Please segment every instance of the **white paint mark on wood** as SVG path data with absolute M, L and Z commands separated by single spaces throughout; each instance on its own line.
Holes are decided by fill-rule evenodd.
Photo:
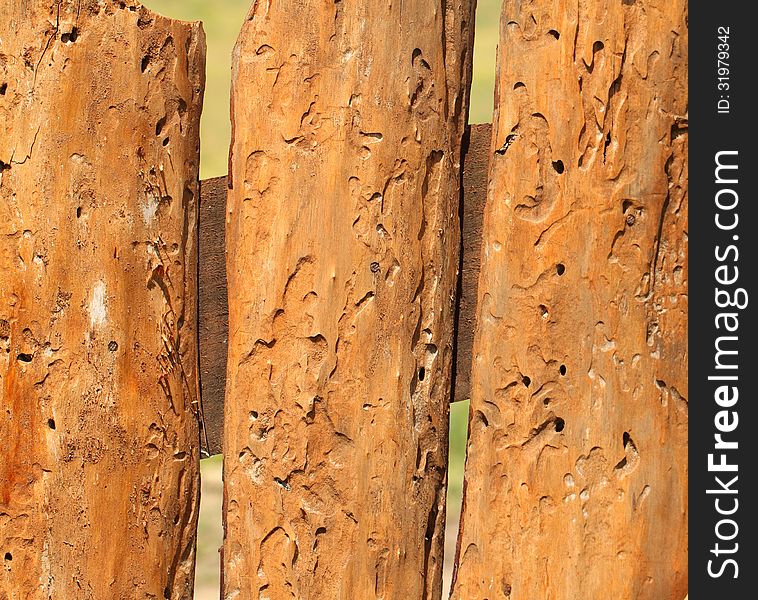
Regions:
M 147 198 L 147 202 L 143 205 L 142 210 L 143 217 L 146 224 L 151 225 L 157 213 L 159 204 L 159 199 L 153 193 L 148 193 Z
M 98 281 L 93 290 L 92 297 L 89 310 L 91 326 L 93 328 L 101 327 L 105 325 L 107 319 L 106 298 L 106 286 L 104 282 Z

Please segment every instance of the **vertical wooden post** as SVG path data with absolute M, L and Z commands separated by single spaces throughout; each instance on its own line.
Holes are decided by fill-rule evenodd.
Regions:
M 461 139 L 467 107 L 473 3 L 411 0 L 396 4 L 375 0 L 309 2 L 254 2 L 235 50 L 233 73 L 233 131 L 227 229 L 229 296 L 229 355 L 224 448 L 225 492 L 224 598 L 434 598 L 440 594 L 454 301 L 458 252 L 458 206 Z
M 682 599 L 687 591 L 687 3 L 683 1 L 568 2 L 544 0 L 527 3 L 505 0 L 503 7 L 489 193 L 485 214 L 464 512 L 453 598 L 650 599 Z
M 0 598 L 188 598 L 192 595 L 195 529 L 198 501 L 196 271 L 199 124 L 204 80 L 204 35 L 199 24 L 179 23 L 157 16 L 133 1 L 4 0 L 0 13 L 0 427 L 3 448 L 0 467 Z

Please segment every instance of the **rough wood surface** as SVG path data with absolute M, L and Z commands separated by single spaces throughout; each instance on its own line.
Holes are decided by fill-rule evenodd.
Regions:
M 201 390 L 208 453 L 214 455 L 222 452 L 224 404 L 227 357 L 228 317 L 225 240 L 227 177 L 200 181 L 199 310 Z M 452 400 L 466 400 L 470 393 L 471 354 L 476 323 L 476 300 L 481 250 L 483 210 L 486 198 L 491 135 L 491 124 L 478 124 L 470 126 L 470 134 L 463 148 L 463 171 L 461 201 L 461 265 L 453 374 L 455 386 Z
M 224 399 L 227 361 L 228 331 L 228 302 L 226 268 L 225 235 L 227 188 L 227 177 L 218 178 L 200 181 L 199 258 L 199 286 L 200 376 L 204 430 L 201 434 L 203 446 L 210 455 L 222 453 L 223 443 Z
M 453 377 L 453 401 L 462 401 L 470 398 L 473 342 L 476 328 L 477 286 L 480 272 L 483 214 L 487 196 L 488 170 L 492 129 L 491 124 L 476 124 L 470 126 L 467 136 L 464 141 L 461 205 L 461 259 L 455 339 L 455 351 Z
M 253 3 L 235 51 L 233 73 L 233 132 L 227 229 L 229 296 L 229 357 L 224 448 L 225 490 L 224 598 L 434 598 L 440 596 L 452 339 L 459 238 L 458 221 L 460 142 L 465 122 L 470 65 L 471 3 L 421 0 L 304 3 L 298 0 Z
M 195 528 L 198 502 L 196 274 L 197 262 L 198 135 L 204 73 L 204 37 L 200 25 L 180 23 L 157 16 L 133 1 L 3 0 L 0 10 L 0 405 L 0 599 L 78 599 L 189 598 L 192 594 Z
M 453 598 L 509 598 L 679 600 L 687 593 L 687 57 L 687 5 L 685 0 L 565 3 L 557 0 L 505 1 L 503 6 L 489 192 L 485 216 L 464 509 Z

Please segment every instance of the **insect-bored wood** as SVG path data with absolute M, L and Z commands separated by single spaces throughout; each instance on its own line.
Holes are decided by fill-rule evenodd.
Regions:
M 204 37 L 200 26 L 161 18 L 133 1 L 3 0 L 0 10 L 0 292 L 0 538 L 0 597 L 16 599 L 189 598 L 192 593 L 198 489 L 196 290 L 199 120 L 204 76 Z
M 440 591 L 453 324 L 459 241 L 458 208 L 461 140 L 467 107 L 472 6 L 469 2 L 378 1 L 307 3 L 289 0 L 253 4 L 234 54 L 232 147 L 227 229 L 229 296 L 229 348 L 224 451 L 225 507 L 224 598 L 435 598 Z
M 543 0 L 528 3 L 506 0 L 503 7 L 489 189 L 485 211 L 465 495 L 454 598 L 589 600 L 628 598 L 656 600 L 683 598 L 687 591 L 687 75 L 687 4 L 683 0 L 569 3 Z
M 225 254 L 225 226 L 227 183 L 226 176 L 201 181 L 200 219 L 199 312 L 201 385 L 205 430 L 210 455 L 222 453 L 224 400 L 226 372 L 228 324 L 228 308 Z M 455 382 L 454 400 L 464 400 L 469 397 L 470 387 L 471 354 L 476 323 L 476 300 L 481 248 L 482 219 L 487 190 L 488 163 L 491 132 L 491 124 L 479 124 L 470 126 L 470 136 L 464 144 L 461 225 L 462 252 L 453 378 Z

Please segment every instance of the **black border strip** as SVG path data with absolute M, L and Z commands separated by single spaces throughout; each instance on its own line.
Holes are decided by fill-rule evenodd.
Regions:
M 699 3 L 691 3 L 689 46 L 691 116 L 690 141 L 690 184 L 689 333 L 690 412 L 689 431 L 690 478 L 690 538 L 689 552 L 690 600 L 748 599 L 758 597 L 753 581 L 756 559 L 756 532 L 752 515 L 757 508 L 753 478 L 756 449 L 751 443 L 755 421 L 756 399 L 752 363 L 755 323 L 756 238 L 752 216 L 756 199 L 751 181 L 756 171 L 753 82 L 756 74 L 754 40 L 753 3 L 741 2 Z M 737 442 L 738 447 L 716 448 L 718 434 L 725 443 Z M 736 169 L 717 170 L 716 156 L 721 152 L 718 159 L 722 165 L 737 165 Z M 721 462 L 736 470 L 718 470 Z M 719 349 L 738 353 L 717 355 Z M 719 65 L 719 50 L 725 60 Z M 734 332 L 726 328 L 739 324 Z M 726 227 L 718 228 L 716 218 Z M 736 306 L 718 306 L 733 302 Z

